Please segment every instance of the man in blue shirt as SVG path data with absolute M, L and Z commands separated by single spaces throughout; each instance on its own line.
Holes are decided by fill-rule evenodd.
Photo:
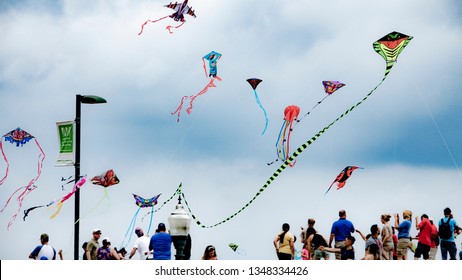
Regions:
M 157 233 L 152 236 L 150 240 L 149 249 L 154 251 L 153 254 L 153 260 L 171 260 L 171 248 L 172 238 L 170 234 L 166 232 L 166 228 L 164 223 L 159 223 L 157 231 Z
M 346 217 L 346 211 L 344 210 L 340 210 L 339 213 L 339 220 L 335 221 L 332 226 L 329 241 L 329 247 L 331 247 L 332 242 L 335 238 L 335 248 L 341 248 L 345 247 L 345 241 L 346 237 L 351 235 L 351 234 L 355 232 L 355 230 L 354 226 L 351 221 L 347 220 Z M 339 260 L 341 259 L 341 253 L 336 253 L 336 259 Z
M 446 238 L 440 237 L 440 245 L 442 258 L 443 260 L 447 260 L 447 255 L 449 251 L 450 259 L 451 260 L 456 260 L 457 248 L 455 243 L 454 234 L 454 230 L 458 227 L 456 222 L 453 218 L 450 208 L 445 208 L 444 211 L 444 217 L 439 221 L 438 226 L 441 226 L 442 223 L 446 223 L 448 222 L 450 227 L 451 235 L 449 238 Z

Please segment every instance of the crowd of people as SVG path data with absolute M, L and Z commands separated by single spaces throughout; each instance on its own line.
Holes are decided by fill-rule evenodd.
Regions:
M 462 230 L 457 224 L 453 216 L 450 208 L 446 208 L 442 211 L 444 215 L 438 222 L 434 221 L 425 214 L 415 218 L 415 227 L 418 232 L 417 236 L 411 236 L 412 220 L 412 210 L 403 210 L 401 222 L 399 215 L 395 213 L 393 226 L 391 222 L 392 215 L 383 213 L 380 217 L 381 225 L 376 224 L 370 225 L 370 232 L 366 235 L 354 227 L 353 223 L 347 219 L 345 210 L 339 210 L 339 219 L 332 224 L 328 240 L 322 235 L 317 232 L 314 226 L 316 221 L 312 218 L 308 219 L 308 229 L 303 228 L 300 237 L 303 247 L 301 254 L 301 260 L 329 260 L 329 253 L 335 253 L 336 260 L 353 260 L 357 259 L 368 260 L 406 260 L 411 250 L 414 259 L 435 260 L 439 246 L 442 260 L 457 260 L 457 247 L 454 239 Z M 281 231 L 275 238 L 273 242 L 279 260 L 290 260 L 295 258 L 295 245 L 296 238 L 290 231 L 290 224 L 284 223 Z M 355 251 L 354 245 L 356 240 L 353 234 L 357 233 L 365 243 L 364 251 L 359 250 Z M 462 247 L 458 258 L 462 260 Z M 417 246 L 414 245 L 413 240 L 417 240 Z
M 425 214 L 415 218 L 415 227 L 418 232 L 417 236 L 411 236 L 413 211 L 407 210 L 402 211 L 402 221 L 399 215 L 382 214 L 380 218 L 381 224 L 371 224 L 369 233 L 365 235 L 360 230 L 355 228 L 352 222 L 347 219 L 347 214 L 345 210 L 339 210 L 339 219 L 333 222 L 328 239 L 315 229 L 315 219 L 309 217 L 307 229 L 301 227 L 300 241 L 303 245 L 300 255 L 301 260 L 330 260 L 330 253 L 335 253 L 335 260 L 407 260 L 411 251 L 414 259 L 434 260 L 439 246 L 442 260 L 457 260 L 457 248 L 455 239 L 462 231 L 453 216 L 450 208 L 445 208 L 443 212 L 444 216 L 436 222 Z M 107 237 L 101 239 L 102 232 L 99 228 L 93 230 L 91 239 L 83 243 L 82 248 L 84 252 L 82 256 L 82 260 L 131 260 L 137 253 L 140 260 L 172 260 L 172 236 L 168 233 L 164 223 L 159 223 L 155 234 L 151 236 L 145 235 L 142 228 L 136 228 L 135 233 L 137 237 L 129 254 L 125 248 L 118 249 L 111 246 L 111 239 Z M 272 241 L 274 246 L 278 260 L 291 260 L 296 259 L 295 245 L 297 238 L 290 230 L 290 224 L 284 223 L 281 230 Z M 45 233 L 40 236 L 40 243 L 30 254 L 28 258 L 38 260 L 56 260 L 57 256 L 63 261 L 62 249 L 57 251 L 49 244 L 49 235 Z M 218 260 L 214 245 L 207 245 L 203 253 L 202 260 Z M 191 259 L 191 249 L 192 245 L 191 236 L 188 234 L 182 259 L 187 260 Z M 355 250 L 354 245 L 356 241 L 354 234 L 358 234 L 365 243 L 364 250 Z M 462 247 L 458 258 L 462 260 Z M 412 241 L 417 239 L 417 245 Z M 395 220 L 391 222 L 392 216 Z

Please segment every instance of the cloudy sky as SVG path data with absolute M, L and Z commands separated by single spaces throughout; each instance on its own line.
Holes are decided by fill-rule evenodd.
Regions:
M 82 138 L 81 173 L 92 177 L 113 168 L 122 182 L 108 189 L 109 199 L 93 210 L 103 195 L 103 188 L 88 183 L 81 188 L 80 244 L 89 239 L 93 228 L 99 228 L 119 247 L 137 209 L 132 193 L 148 198 L 161 193 L 160 204 L 172 195 L 180 182 L 193 213 L 202 224 L 212 225 L 230 216 L 250 201 L 282 162 L 266 165 L 276 158 L 276 143 L 286 106 L 298 105 L 303 115 L 325 96 L 321 81 L 338 80 L 347 85 L 327 98 L 293 129 L 290 144 L 293 151 L 371 91 L 383 78 L 386 62 L 372 49 L 372 43 L 394 30 L 415 37 L 402 53 L 387 79 L 368 100 L 339 121 L 299 156 L 294 167 L 286 169 L 248 208 L 229 221 L 217 227 L 204 229 L 191 222 L 193 244 L 192 259 L 200 259 L 206 245 L 215 244 L 219 259 L 276 260 L 272 241 L 286 221 L 297 236 L 309 217 L 315 218 L 318 231 L 327 237 L 340 209 L 345 209 L 350 220 L 365 233 L 385 213 L 400 213 L 405 209 L 439 219 L 445 207 L 451 207 L 457 221 L 462 221 L 461 196 L 462 164 L 460 92 L 462 28 L 461 21 L 462 5 L 456 0 L 407 1 L 333 0 L 280 1 L 204 0 L 189 1 L 198 18 L 186 17 L 186 23 L 171 34 L 164 27 L 177 24 L 170 18 L 146 26 L 139 37 L 141 23 L 171 14 L 167 1 L 152 0 L 82 1 L 0 1 L 0 127 L 4 134 L 19 126 L 35 136 L 46 155 L 38 187 L 26 197 L 17 219 L 8 231 L 7 224 L 19 208 L 15 197 L 0 215 L 0 232 L 3 243 L 0 259 L 25 259 L 38 243 L 40 234 L 46 231 L 54 248 L 63 250 L 65 259 L 73 259 L 74 198 L 67 200 L 57 218 L 49 219 L 56 209 L 37 208 L 23 221 L 22 210 L 47 203 L 68 193 L 72 186 L 62 187 L 61 178 L 73 175 L 74 167 L 55 167 L 59 147 L 56 122 L 75 119 L 75 94 L 102 96 L 108 104 L 82 106 Z M 38 149 L 34 141 L 18 148 L 3 140 L 4 152 L 10 164 L 8 177 L 0 187 L 2 207 L 17 188 L 26 185 L 37 173 Z M 195 101 L 191 115 L 183 110 L 179 123 L 171 113 L 177 108 L 182 97 L 197 94 L 210 80 L 204 73 L 201 57 L 213 50 L 223 54 L 218 63 L 218 75 L 223 79 Z M 365 168 L 355 171 L 343 189 L 325 192 L 340 171 L 349 164 Z M 246 79 L 253 77 L 263 79 L 257 91 L 268 116 L 268 128 L 262 136 L 265 118 Z M 166 222 L 176 203 L 172 201 L 155 214 L 153 223 Z M 140 219 L 150 211 L 142 208 L 135 225 L 148 228 L 149 218 Z M 248 254 L 239 255 L 227 247 L 231 241 Z M 362 258 L 364 243 L 359 240 L 356 245 Z M 0 161 L 1 175 L 5 174 L 6 162 Z

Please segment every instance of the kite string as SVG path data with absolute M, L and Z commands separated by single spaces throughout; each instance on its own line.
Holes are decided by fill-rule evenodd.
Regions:
M 448 153 L 452 161 L 460 176 L 462 177 L 462 173 L 452 152 L 440 128 L 439 127 L 437 122 L 428 105 L 424 98 L 421 90 L 417 84 L 415 80 L 415 76 L 411 73 L 412 80 L 417 91 L 432 121 L 432 122 L 436 129 Z

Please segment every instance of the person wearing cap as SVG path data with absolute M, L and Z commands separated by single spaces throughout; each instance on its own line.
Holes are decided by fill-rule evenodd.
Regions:
M 97 252 L 97 256 L 96 259 L 99 260 L 121 260 L 121 259 L 117 251 L 113 248 L 111 248 L 111 241 L 109 237 L 105 237 L 102 241 L 102 247 L 98 248 Z
M 130 260 L 134 256 L 137 250 L 140 256 L 140 260 L 144 260 L 148 259 L 148 258 L 151 253 L 149 249 L 150 238 L 148 236 L 144 235 L 143 229 L 139 227 L 135 229 L 135 234 L 136 234 L 138 238 L 135 242 L 133 248 L 130 253 L 129 258 Z
M 88 241 L 85 253 L 86 253 L 87 260 L 96 260 L 97 258 L 97 253 L 98 249 L 100 246 L 98 241 L 100 238 L 102 233 L 100 229 L 94 229 L 92 233 L 93 238 L 89 241 Z
M 449 223 L 451 234 L 452 235 L 448 238 L 440 238 L 440 244 L 442 260 L 447 260 L 447 256 L 449 251 L 450 260 L 456 260 L 457 249 L 454 237 L 454 232 L 456 228 L 458 228 L 457 224 L 452 215 L 451 209 L 447 207 L 447 208 L 444 209 L 443 214 L 444 212 L 444 217 L 439 221 L 438 226 L 442 226 L 442 223 Z
M 171 248 L 172 238 L 170 234 L 166 232 L 166 227 L 164 223 L 159 223 L 157 230 L 157 233 L 153 235 L 150 239 L 149 248 L 149 250 L 153 250 L 153 260 L 171 260 Z
M 52 246 L 48 245 L 49 239 L 49 238 L 48 234 L 44 233 L 40 235 L 40 239 L 41 245 L 39 245 L 30 253 L 29 257 L 30 259 L 39 260 L 56 260 L 56 251 Z
M 393 251 L 394 247 L 393 238 L 393 231 L 392 227 L 389 223 L 391 216 L 392 215 L 386 214 L 382 214 L 381 217 L 381 222 L 383 225 L 381 232 L 381 237 L 383 246 L 382 251 L 382 259 L 385 260 L 393 260 Z

